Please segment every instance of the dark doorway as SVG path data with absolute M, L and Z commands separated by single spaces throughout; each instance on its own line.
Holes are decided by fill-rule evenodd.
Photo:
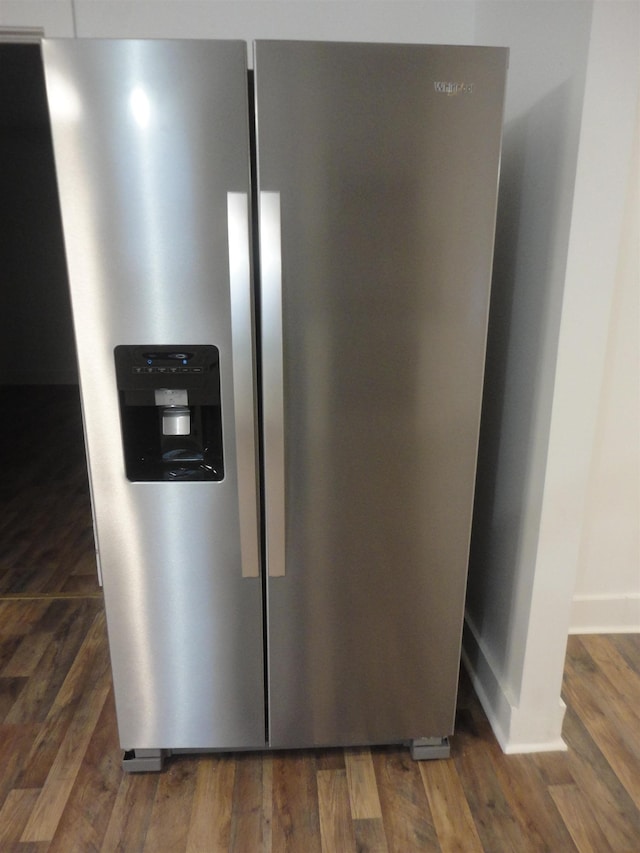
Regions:
M 42 61 L 39 44 L 0 44 L 0 278 L 0 595 L 84 594 L 98 591 L 71 315 Z

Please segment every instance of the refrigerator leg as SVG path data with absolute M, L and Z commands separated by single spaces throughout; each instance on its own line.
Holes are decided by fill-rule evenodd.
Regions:
M 450 755 L 450 745 L 448 737 L 436 737 L 432 738 L 417 738 L 410 741 L 411 759 L 420 761 L 424 760 L 448 758 Z
M 162 771 L 164 760 L 168 753 L 168 750 L 158 749 L 133 749 L 124 751 L 122 763 L 123 770 L 127 772 L 153 772 Z

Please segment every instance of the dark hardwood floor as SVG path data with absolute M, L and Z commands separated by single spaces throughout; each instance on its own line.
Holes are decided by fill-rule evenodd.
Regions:
M 71 385 L 59 386 L 0 386 L 0 556 L 0 595 L 13 595 L 98 593 L 92 528 L 78 388 Z
M 336 853 L 347 851 L 467 851 L 636 852 L 640 849 L 640 761 L 638 708 L 640 643 L 637 636 L 570 637 L 565 682 L 567 752 L 517 756 L 503 756 L 466 677 L 462 676 L 457 728 L 450 760 L 415 764 L 403 747 L 173 757 L 160 774 L 127 775 L 121 770 L 102 604 L 94 598 L 0 600 L 0 849 L 4 851 L 187 851 L 294 851 Z
M 110 851 L 168 853 L 291 851 L 342 853 L 348 851 L 434 851 L 639 853 L 640 849 L 640 636 L 628 635 L 569 637 L 564 683 L 566 752 L 513 756 L 503 756 L 466 675 L 461 675 L 457 727 L 450 760 L 415 764 L 402 747 L 172 757 L 161 774 L 127 775 L 121 769 L 102 600 L 94 579 L 93 548 L 76 396 L 67 391 L 67 408 L 75 411 L 75 426 L 58 410 L 66 408 L 57 392 L 42 392 L 48 413 L 59 412 L 47 427 L 41 411 L 40 426 L 16 431 L 3 450 L 3 472 L 12 471 L 26 494 L 2 484 L 0 623 L 0 853 L 19 851 Z M 44 434 L 58 436 L 40 447 Z M 55 485 L 44 483 L 46 470 Z M 64 444 L 73 445 L 68 458 Z

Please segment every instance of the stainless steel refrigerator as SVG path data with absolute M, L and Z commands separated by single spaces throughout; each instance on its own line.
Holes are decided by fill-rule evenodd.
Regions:
M 102 573 L 120 738 L 127 769 L 155 769 L 174 751 L 411 743 L 415 758 L 445 755 L 453 731 L 482 388 L 507 55 L 502 48 L 257 41 L 249 84 L 244 42 L 48 40 L 43 49 L 74 317 L 99 566 Z

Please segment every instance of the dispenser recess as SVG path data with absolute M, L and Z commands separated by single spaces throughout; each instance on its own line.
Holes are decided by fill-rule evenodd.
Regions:
M 214 345 L 119 345 L 114 350 L 126 478 L 133 482 L 164 481 L 222 480 L 224 476 L 220 382 L 219 350 Z

